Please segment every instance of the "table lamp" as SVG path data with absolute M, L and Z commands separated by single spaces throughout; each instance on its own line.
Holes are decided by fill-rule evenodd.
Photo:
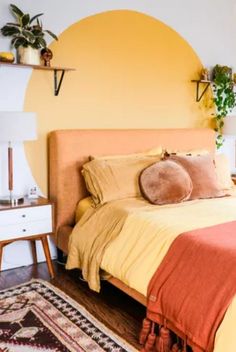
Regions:
M 35 140 L 37 136 L 36 131 L 36 114 L 31 112 L 0 111 L 0 142 L 4 142 L 8 143 L 8 184 L 9 194 L 6 196 L 0 198 L 0 204 L 15 204 L 24 200 L 23 196 L 17 196 L 13 195 L 13 149 L 11 143 L 14 142 L 21 142 L 29 140 Z

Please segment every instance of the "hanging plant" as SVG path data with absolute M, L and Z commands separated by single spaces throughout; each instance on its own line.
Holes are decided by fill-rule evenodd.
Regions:
M 236 105 L 236 96 L 234 90 L 234 84 L 232 78 L 232 69 L 226 66 L 216 65 L 213 70 L 213 84 L 214 102 L 216 106 L 216 111 L 215 122 L 216 126 L 215 129 L 217 133 L 216 143 L 217 149 L 221 147 L 223 143 L 223 133 L 224 119 L 232 110 Z

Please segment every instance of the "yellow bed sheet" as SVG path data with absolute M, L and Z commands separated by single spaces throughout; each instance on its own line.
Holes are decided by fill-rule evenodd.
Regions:
M 229 221 L 236 220 L 236 197 L 202 200 L 187 202 L 176 205 L 170 205 L 162 207 L 155 207 L 148 205 L 143 207 L 138 207 L 136 211 L 129 214 L 120 233 L 105 250 L 101 266 L 105 270 L 142 294 L 146 295 L 147 287 L 150 280 L 156 269 L 161 262 L 173 240 L 181 233 L 194 229 L 218 224 Z M 236 351 L 236 335 L 235 331 L 236 319 L 236 298 L 234 298 L 219 329 L 216 336 L 214 352 L 231 352 Z

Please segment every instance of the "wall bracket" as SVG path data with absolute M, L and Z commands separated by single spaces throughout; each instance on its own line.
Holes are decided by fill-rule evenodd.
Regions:
M 64 76 L 66 71 L 74 71 L 76 70 L 72 68 L 58 67 L 54 67 L 37 65 L 21 64 L 8 63 L 4 62 L 0 62 L 0 66 L 2 65 L 14 67 L 23 68 L 30 68 L 36 70 L 50 71 L 54 71 L 54 95 L 57 96 L 58 96 L 60 91 Z M 62 72 L 61 73 L 60 77 L 58 77 L 58 72 Z
M 196 102 L 199 102 L 202 98 L 206 92 L 211 83 L 211 81 L 205 80 L 193 80 L 190 82 L 195 82 L 196 84 Z M 201 92 L 200 91 L 200 86 L 203 85 L 203 88 Z
M 54 71 L 54 95 L 57 96 L 58 96 L 61 88 L 61 84 L 62 84 L 65 72 L 65 70 L 64 69 L 60 70 L 56 69 Z M 61 73 L 60 77 L 59 79 L 58 74 L 59 70 Z

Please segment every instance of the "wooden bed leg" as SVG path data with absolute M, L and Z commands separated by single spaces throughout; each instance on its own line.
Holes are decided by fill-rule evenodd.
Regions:
M 68 257 L 66 257 L 61 249 L 57 248 L 57 263 L 63 265 L 65 265 L 66 261 L 66 258 Z

